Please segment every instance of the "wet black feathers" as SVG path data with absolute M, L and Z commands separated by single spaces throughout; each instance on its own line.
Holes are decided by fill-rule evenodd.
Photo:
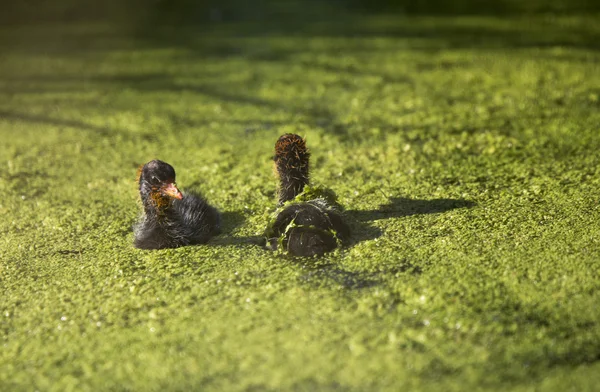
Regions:
M 303 139 L 299 135 L 285 134 L 280 137 L 276 143 L 274 161 L 279 179 L 278 198 L 279 205 L 283 205 L 287 202 L 291 202 L 278 213 L 273 223 L 267 230 L 267 246 L 274 250 L 281 246 L 289 253 L 296 256 L 320 256 L 334 249 L 349 237 L 350 233 L 349 227 L 344 222 L 341 212 L 323 198 L 319 198 L 302 202 L 292 201 L 302 192 L 309 181 L 309 162 L 310 154 Z
M 204 243 L 220 232 L 220 216 L 217 210 L 208 204 L 206 200 L 198 193 L 190 192 L 183 193 L 181 199 L 167 196 L 161 193 L 161 186 L 175 182 L 175 171 L 169 164 L 155 160 L 145 165 L 140 174 L 140 194 L 144 208 L 144 214 L 134 228 L 135 237 L 133 246 L 143 249 L 152 249 L 171 248 Z
M 307 202 L 292 204 L 284 208 L 277 216 L 272 226 L 271 234 L 267 240 L 270 248 L 275 250 L 280 245 L 289 253 L 296 256 L 320 256 L 327 252 L 334 250 L 338 245 L 348 239 L 350 232 L 349 228 L 343 220 L 341 213 L 332 208 L 322 199 L 315 199 Z

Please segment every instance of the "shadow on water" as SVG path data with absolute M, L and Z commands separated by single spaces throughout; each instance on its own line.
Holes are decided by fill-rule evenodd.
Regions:
M 405 259 L 391 265 L 386 266 L 376 272 L 356 271 L 349 271 L 334 263 L 318 262 L 310 265 L 306 263 L 301 266 L 307 271 L 298 277 L 299 282 L 313 286 L 322 287 L 329 287 L 333 285 L 339 286 L 347 290 L 357 290 L 369 288 L 382 284 L 387 277 L 396 277 L 402 274 L 419 275 L 423 272 L 421 266 L 416 265 Z
M 260 235 L 246 236 L 233 236 L 231 233 L 241 226 L 247 220 L 243 213 L 236 211 L 221 211 L 221 234 L 211 239 L 207 244 L 210 246 L 255 246 L 264 248 L 265 244 L 265 237 Z
M 388 50 L 360 39 L 369 38 L 416 39 L 402 44 L 403 49 L 438 50 L 452 48 L 497 48 L 502 49 L 556 46 L 600 50 L 595 22 L 577 23 L 558 23 L 555 17 L 569 14 L 588 16 L 600 10 L 600 2 L 587 0 L 554 0 L 533 2 L 464 0 L 453 2 L 438 0 L 412 1 L 377 0 L 323 0 L 319 1 L 299 0 L 246 2 L 239 0 L 216 1 L 176 0 L 160 0 L 141 5 L 143 0 L 109 1 L 96 3 L 123 4 L 118 7 L 83 7 L 76 2 L 64 2 L 60 5 L 39 0 L 32 0 L 40 7 L 33 7 L 27 2 L 16 2 L 9 12 L 0 15 L 0 21 L 16 25 L 31 25 L 48 18 L 67 25 L 92 19 L 101 21 L 120 28 L 61 30 L 56 33 L 42 29 L 29 29 L 15 40 L 15 35 L 0 38 L 0 45 L 16 50 L 27 50 L 28 46 L 42 51 L 77 55 L 97 51 L 142 48 L 185 48 L 202 59 L 240 57 L 259 62 L 270 61 L 276 62 L 296 60 L 295 55 L 308 48 L 302 45 L 284 48 L 265 44 L 248 46 L 246 38 L 277 37 L 302 38 L 308 39 L 317 37 L 348 38 L 358 41 L 341 49 L 346 55 L 359 52 Z M 332 48 L 311 46 L 310 51 L 339 51 L 340 47 Z M 527 3 L 545 5 L 533 6 L 520 6 Z M 373 21 L 373 16 L 386 18 Z M 399 82 L 406 82 L 405 77 L 400 77 Z M 109 13 L 101 18 L 102 10 Z
M 389 203 L 381 205 L 378 209 L 362 211 L 356 210 L 346 210 L 345 214 L 351 227 L 352 234 L 344 247 L 351 247 L 361 242 L 379 238 L 383 233 L 381 229 L 370 224 L 370 222 L 385 219 L 418 215 L 440 213 L 460 208 L 469 208 L 475 206 L 474 202 L 462 199 L 437 199 L 427 200 L 396 197 L 390 199 Z M 347 288 L 360 288 L 369 287 L 376 284 L 376 280 L 356 272 L 345 271 L 334 265 L 324 264 L 326 265 L 316 264 L 306 276 L 306 280 L 314 280 L 323 279 L 332 281 Z M 252 245 L 260 247 L 265 247 L 265 238 L 261 236 L 233 236 L 229 234 L 244 223 L 245 218 L 242 213 L 235 211 L 223 211 L 222 216 L 222 234 L 212 239 L 208 244 L 215 246 L 231 246 Z M 407 261 L 405 263 L 394 267 L 394 271 L 386 271 L 390 273 L 406 272 L 421 273 L 420 267 L 412 265 Z M 300 261 L 307 259 L 301 258 L 296 258 Z
M 374 274 L 369 274 L 345 270 L 334 264 L 327 264 L 320 266 L 314 267 L 299 277 L 299 281 L 310 285 L 323 286 L 337 285 L 342 287 L 345 289 L 354 290 L 373 287 L 379 284 L 380 282 Z
M 263 0 L 250 2 L 241 0 L 158 0 L 150 2 L 143 0 L 115 0 L 95 1 L 82 3 L 75 1 L 48 2 L 43 0 L 29 0 L 25 2 L 17 2 L 0 15 L 0 21 L 11 24 L 49 22 L 67 23 L 77 21 L 89 22 L 101 20 L 128 21 L 133 24 L 146 23 L 165 23 L 178 24 L 201 23 L 218 21 L 233 22 L 277 17 L 282 19 L 289 15 L 302 14 L 308 17 L 316 18 L 325 13 L 336 15 L 351 12 L 363 14 L 376 13 L 398 13 L 410 15 L 504 15 L 546 13 L 587 13 L 600 10 L 600 6 L 597 2 L 589 0 L 535 0 L 524 2 L 509 0 L 484 1 L 480 0 L 461 0 L 450 2 L 441 0 Z
M 462 199 L 433 199 L 429 200 L 421 199 L 412 199 L 401 197 L 394 197 L 386 204 L 380 205 L 379 209 L 375 210 L 351 210 L 345 211 L 349 216 L 360 222 L 369 222 L 384 219 L 436 213 L 440 213 L 459 208 L 469 208 L 475 206 L 475 202 Z
M 392 83 L 412 88 L 417 84 L 419 73 L 424 71 L 468 68 L 472 63 L 468 60 L 443 60 L 431 55 L 431 60 L 407 60 L 407 69 L 399 71 L 373 66 L 369 56 L 400 50 L 435 52 L 449 48 L 488 49 L 511 49 L 552 47 L 600 49 L 596 31 L 588 25 L 557 23 L 551 19 L 530 21 L 522 16 L 514 20 L 498 18 L 449 18 L 413 19 L 399 14 L 399 20 L 374 20 L 352 11 L 353 7 L 343 7 L 343 2 L 329 2 L 328 12 L 316 13 L 317 1 L 300 8 L 313 8 L 297 15 L 292 13 L 274 14 L 276 7 L 266 1 L 254 8 L 232 0 L 222 19 L 200 21 L 174 26 L 143 26 L 121 33 L 111 30 L 62 29 L 57 32 L 33 29 L 32 36 L 15 41 L 7 34 L 0 47 L 18 51 L 24 50 L 77 57 L 96 56 L 101 60 L 104 52 L 126 48 L 149 49 L 184 49 L 166 61 L 190 61 L 205 62 L 238 59 L 245 61 L 253 76 L 247 79 L 230 76 L 240 71 L 222 67 L 196 75 L 185 71 L 176 77 L 163 71 L 144 74 L 125 72 L 106 75 L 92 67 L 83 74 L 32 74 L 19 71 L 2 78 L 2 93 L 15 94 L 77 93 L 92 88 L 106 92 L 127 88 L 143 93 L 191 93 L 212 101 L 255 107 L 260 118 L 278 115 L 275 125 L 295 125 L 300 121 L 329 131 L 343 141 L 352 139 L 340 120 L 342 116 L 331 104 L 329 99 L 314 98 L 278 99 L 261 97 L 259 86 L 272 81 L 272 73 L 264 74 L 265 63 L 287 68 L 300 66 L 305 70 L 335 75 L 337 85 L 331 87 L 351 90 L 361 85 L 362 79 L 380 78 L 379 86 L 373 87 L 373 97 Z M 77 127 L 108 134 L 107 128 L 83 123 L 73 119 L 58 119 L 44 116 L 13 113 L 0 113 L 1 117 L 24 121 Z M 597 62 L 597 55 L 587 51 L 585 56 L 575 53 L 560 54 L 544 53 L 535 56 L 562 56 L 561 61 Z M 361 121 L 360 126 L 378 128 L 390 132 L 399 130 L 382 116 Z M 197 7 L 190 2 L 182 0 L 167 6 L 172 14 L 194 15 L 184 11 L 186 6 Z M 165 113 L 165 117 L 173 117 L 174 125 L 203 126 L 204 122 Z M 288 38 L 293 45 L 256 41 L 256 37 Z M 196 11 L 208 15 L 221 7 L 216 3 Z M 360 60 L 346 64 L 332 59 L 332 55 Z M 332 38 L 321 45 L 310 43 L 315 39 Z M 390 38 L 374 46 L 372 38 Z M 74 106 L 82 104 L 69 99 L 63 105 Z M 241 126 L 252 127 L 251 121 L 241 121 Z M 228 20 L 229 12 L 240 16 Z M 230 124 L 236 120 L 217 119 Z M 136 102 L 131 102 L 128 108 L 136 108 Z M 273 123 L 265 118 L 264 127 Z M 245 18 L 244 13 L 253 13 L 252 17 Z
M 469 208 L 477 205 L 474 202 L 462 199 L 433 199 L 429 200 L 419 199 L 412 199 L 401 197 L 392 197 L 387 204 L 381 204 L 377 210 L 346 210 L 344 215 L 348 216 L 353 223 L 353 233 L 350 241 L 348 245 L 352 246 L 364 241 L 371 240 L 380 237 L 382 233 L 381 229 L 370 224 L 370 222 L 384 219 L 404 217 L 415 215 L 419 215 L 441 213 L 451 210 L 461 208 Z
M 345 213 L 352 225 L 352 236 L 347 246 L 353 246 L 363 241 L 374 239 L 382 236 L 382 230 L 368 223 L 378 220 L 419 215 L 441 213 L 460 208 L 469 208 L 475 206 L 474 202 L 462 199 L 436 199 L 428 200 L 394 197 L 387 203 L 382 205 L 376 210 L 363 211 L 347 210 Z M 422 267 L 405 259 L 400 262 L 384 267 L 381 271 L 373 272 L 348 271 L 333 263 L 325 263 L 319 262 L 309 265 L 308 271 L 300 276 L 299 280 L 303 283 L 319 286 L 326 286 L 337 285 L 349 290 L 353 290 L 373 287 L 381 284 L 385 276 L 394 276 L 407 273 L 417 275 L 422 273 Z M 305 262 L 303 268 L 307 267 Z
M 245 245 L 264 246 L 264 238 L 261 236 L 236 236 L 230 235 L 234 230 L 243 225 L 246 219 L 243 213 L 236 211 L 221 211 L 221 234 L 211 239 L 207 245 L 218 246 L 241 246 Z
M 261 247 L 263 247 L 265 242 L 264 237 L 260 236 L 232 236 L 227 234 L 225 235 L 221 234 L 221 235 L 210 240 L 210 242 L 206 245 L 219 246 L 234 246 L 251 245 Z M 227 233 L 224 230 L 223 233 Z
M 242 225 L 245 221 L 245 217 L 242 213 L 235 211 L 221 211 L 221 222 L 222 232 L 226 233 L 230 232 Z
M 112 129 L 108 127 L 103 127 L 85 123 L 74 119 L 62 119 L 52 118 L 48 116 L 39 115 L 22 113 L 11 111 L 0 110 L 0 119 L 11 120 L 16 120 L 29 123 L 37 123 L 55 126 L 75 128 L 97 132 L 99 135 L 106 136 L 118 133 L 122 134 L 126 134 L 126 132 L 116 129 Z

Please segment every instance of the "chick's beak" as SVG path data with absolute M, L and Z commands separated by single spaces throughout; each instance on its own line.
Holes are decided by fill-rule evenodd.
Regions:
M 174 183 L 170 183 L 161 187 L 161 192 L 165 195 L 169 196 L 176 199 L 182 199 L 183 195 L 182 194 Z

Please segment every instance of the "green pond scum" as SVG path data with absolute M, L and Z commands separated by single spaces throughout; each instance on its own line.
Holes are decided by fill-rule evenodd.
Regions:
M 207 25 L 156 25 L 151 32 L 125 24 L 83 23 L 2 24 L 0 37 L 0 391 L 435 391 L 594 391 L 600 384 L 600 49 L 600 18 L 594 14 L 477 16 L 361 15 L 341 12 L 325 19 L 321 13 L 289 22 L 258 13 L 248 20 L 216 20 Z M 285 132 L 303 135 L 311 152 L 311 179 L 335 191 L 352 230 L 351 243 L 319 258 L 293 258 L 259 245 L 277 202 L 272 156 L 274 140 Z M 180 189 L 201 192 L 222 214 L 222 233 L 202 245 L 152 251 L 134 249 L 132 228 L 141 211 L 135 171 L 153 158 L 175 166 Z

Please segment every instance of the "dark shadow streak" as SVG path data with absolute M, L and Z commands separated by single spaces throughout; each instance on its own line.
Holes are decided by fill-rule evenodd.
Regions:
M 411 199 L 400 197 L 391 198 L 389 203 L 382 205 L 376 210 L 368 210 L 364 211 L 356 210 L 348 210 L 344 213 L 349 219 L 351 225 L 352 233 L 350 240 L 346 244 L 346 246 L 353 246 L 361 242 L 378 238 L 383 234 L 381 229 L 368 223 L 377 220 L 426 214 L 439 213 L 445 212 L 453 209 L 471 207 L 476 203 L 461 199 L 437 199 L 429 200 Z
M 249 245 L 264 246 L 264 238 L 261 236 L 241 236 L 237 237 L 230 234 L 244 223 L 246 219 L 243 213 L 236 211 L 221 211 L 221 234 L 211 239 L 207 244 L 210 246 L 228 246 L 232 245 L 236 246 L 245 245 Z
M 412 199 L 401 197 L 390 198 L 389 203 L 381 205 L 379 209 L 362 211 L 358 210 L 349 210 L 345 213 L 352 218 L 360 222 L 369 222 L 384 219 L 426 214 L 440 213 L 459 208 L 469 208 L 475 206 L 475 202 L 462 199 L 434 199 L 430 200 Z
M 387 84 L 394 83 L 403 84 L 413 86 L 416 84 L 414 78 L 407 75 L 393 75 L 366 70 L 361 70 L 353 66 L 347 66 L 343 67 L 335 64 L 312 62 L 308 61 L 302 61 L 299 63 L 308 68 L 319 69 L 325 72 L 332 73 L 337 75 L 346 74 L 349 78 L 356 77 L 378 77 L 382 79 L 382 82 Z
M 469 208 L 475 206 L 474 202 L 462 199 L 439 199 L 425 200 L 396 197 L 390 199 L 389 203 L 382 205 L 377 210 L 365 211 L 349 210 L 345 213 L 352 222 L 352 236 L 346 245 L 351 246 L 363 241 L 377 238 L 382 235 L 382 230 L 367 223 L 376 220 L 426 214 L 440 213 L 459 208 Z M 348 289 L 359 289 L 372 287 L 381 284 L 383 277 L 402 273 L 419 274 L 423 272 L 421 266 L 415 265 L 406 259 L 401 262 L 376 273 L 346 271 L 333 264 L 317 265 L 299 278 L 303 282 L 318 285 L 326 285 L 334 283 Z
M 317 264 L 309 267 L 307 272 L 299 276 L 298 280 L 303 283 L 315 286 L 329 286 L 332 284 L 336 284 L 348 290 L 356 290 L 374 287 L 383 283 L 386 277 L 391 278 L 396 277 L 400 274 L 404 274 L 419 275 L 423 272 L 421 267 L 413 264 L 406 260 L 397 264 L 376 272 L 356 271 L 348 271 L 335 264 Z M 304 269 L 307 265 L 308 264 L 304 264 Z
M 264 237 L 260 236 L 245 236 L 235 237 L 228 234 L 227 232 L 223 231 L 224 233 L 210 240 L 206 245 L 219 246 L 228 246 L 235 245 L 233 246 L 249 245 L 253 245 L 261 247 L 264 247 L 265 242 Z
M 222 233 L 229 233 L 244 223 L 245 219 L 244 215 L 242 213 L 235 211 L 222 211 L 221 214 L 221 223 Z
M 57 119 L 44 116 L 19 113 L 14 112 L 2 111 L 0 109 L 0 119 L 16 120 L 25 122 L 49 124 L 50 125 L 75 128 L 91 130 L 100 134 L 106 136 L 116 133 L 125 133 L 125 131 L 112 129 L 106 127 L 102 127 L 84 123 L 79 121 L 66 119 Z
M 373 274 L 366 274 L 358 272 L 348 271 L 340 268 L 332 264 L 322 266 L 310 270 L 298 278 L 303 283 L 311 284 L 319 286 L 333 283 L 343 287 L 345 289 L 354 290 L 373 287 L 381 283 L 379 280 L 374 279 Z
M 424 200 L 396 197 L 390 199 L 389 203 L 382 205 L 376 210 L 366 211 L 348 210 L 345 214 L 354 222 L 352 229 L 353 234 L 347 246 L 352 246 L 363 241 L 377 238 L 382 235 L 382 230 L 367 223 L 372 221 L 396 217 L 405 217 L 414 215 L 440 213 L 459 208 L 466 208 L 474 206 L 474 202 L 461 199 L 442 199 Z M 422 274 L 422 268 L 409 262 L 408 259 L 399 264 L 380 272 L 372 273 L 346 271 L 335 265 L 325 265 L 314 269 L 301 276 L 301 280 L 305 282 L 317 281 L 319 285 L 325 285 L 329 282 L 333 282 L 347 289 L 359 289 L 372 287 L 381 284 L 382 277 L 401 273 Z

